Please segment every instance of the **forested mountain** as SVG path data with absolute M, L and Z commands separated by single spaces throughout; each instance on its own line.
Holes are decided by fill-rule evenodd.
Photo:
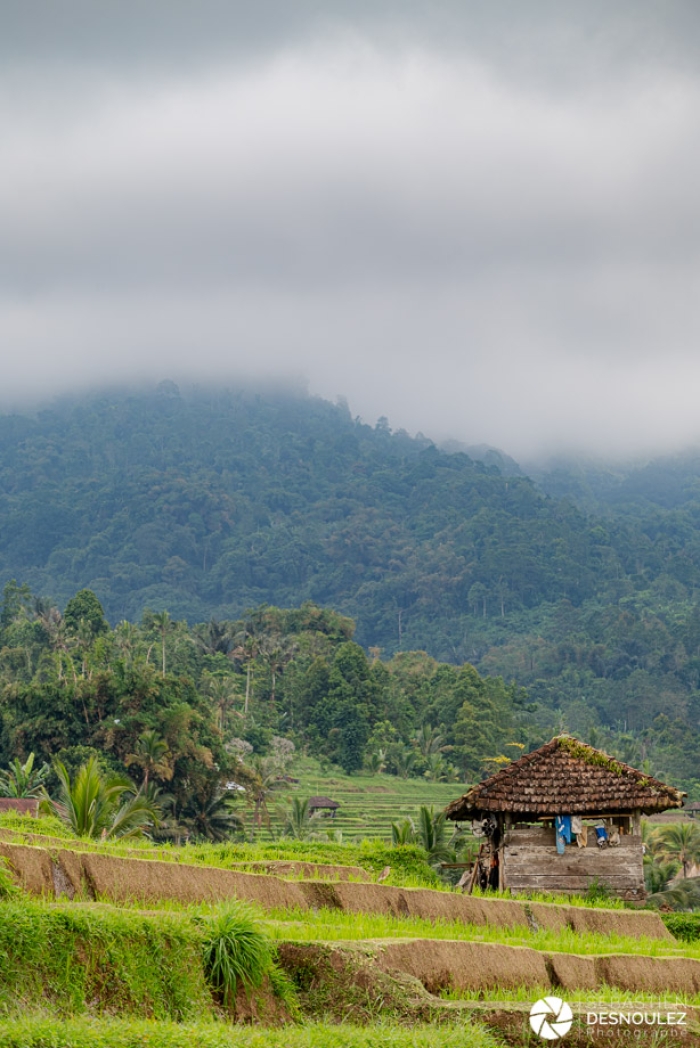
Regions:
M 111 623 L 140 620 L 145 608 L 168 611 L 176 621 L 234 620 L 262 603 L 296 609 L 309 600 L 356 620 L 355 641 L 388 657 L 416 648 L 443 662 L 471 662 L 482 672 L 524 685 L 543 725 L 567 726 L 592 740 L 610 737 L 631 761 L 655 758 L 654 771 L 694 780 L 700 710 L 700 505 L 697 461 L 690 456 L 633 470 L 587 469 L 561 465 L 531 480 L 506 456 L 483 448 L 485 462 L 391 429 L 384 419 L 373 428 L 352 417 L 346 407 L 296 393 L 206 390 L 183 393 L 167 382 L 154 391 L 107 393 L 58 402 L 37 412 L 0 416 L 0 580 L 16 579 L 62 606 L 84 586 L 96 592 Z
M 29 582 L 32 589 L 63 601 L 83 585 L 97 592 L 110 619 L 138 618 L 146 604 L 192 620 L 231 616 L 262 602 L 296 606 L 306 598 L 335 607 L 356 617 L 360 642 L 385 648 L 426 647 L 440 657 L 462 658 L 464 626 L 471 615 L 501 615 L 565 598 L 577 604 L 594 594 L 600 578 L 623 570 L 605 532 L 592 532 L 581 513 L 542 495 L 526 477 L 509 478 L 463 454 L 443 453 L 427 440 L 392 432 L 383 420 L 374 429 L 351 418 L 347 408 L 307 397 L 205 393 L 182 397 L 171 383 L 152 394 L 114 394 L 54 406 L 31 417 L 0 417 L 0 573 Z

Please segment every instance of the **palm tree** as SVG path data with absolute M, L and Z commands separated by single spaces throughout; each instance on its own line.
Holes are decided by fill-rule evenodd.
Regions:
M 651 905 L 661 908 L 687 912 L 700 910 L 700 878 L 689 878 L 680 881 L 674 886 L 649 894 L 646 901 Z
M 438 729 L 433 729 L 426 723 L 419 729 L 415 733 L 413 741 L 419 751 L 427 762 L 432 755 L 436 755 L 442 753 L 444 748 L 444 739 Z
M 700 827 L 694 823 L 678 823 L 664 825 L 658 832 L 657 837 L 659 853 L 665 858 L 678 861 L 681 865 L 683 872 L 683 878 L 687 878 L 691 866 L 700 863 Z
M 415 826 L 413 822 L 410 818 L 406 818 L 398 823 L 392 823 L 391 829 L 392 833 L 392 846 L 396 847 L 415 843 L 416 837 Z
M 244 711 L 244 716 L 247 717 L 251 695 L 253 664 L 260 650 L 260 639 L 247 629 L 243 629 L 235 636 L 234 641 L 235 646 L 232 651 L 230 657 L 245 664 L 246 670 L 246 681 Z
M 238 678 L 224 677 L 204 672 L 202 676 L 202 685 L 217 707 L 217 717 L 219 730 L 223 732 L 226 720 L 226 714 L 233 709 L 235 700 L 239 697 Z M 235 712 L 233 716 L 242 717 L 241 713 Z
M 372 775 L 379 774 L 384 770 L 386 754 L 381 748 L 366 755 L 365 760 L 365 766 Z
M 309 810 L 309 802 L 308 798 L 303 800 L 299 798 L 293 798 L 291 810 L 287 813 L 284 834 L 297 840 L 304 840 L 308 839 L 310 832 L 310 824 L 312 816 Z
M 442 781 L 447 777 L 449 766 L 443 757 L 440 752 L 432 752 L 427 757 L 427 769 L 425 773 L 425 777 L 435 782 Z
M 402 745 L 397 747 L 394 756 L 394 761 L 398 774 L 402 778 L 408 778 L 415 763 L 416 756 L 415 752 Z
M 435 813 L 433 807 L 421 806 L 416 834 L 417 840 L 428 854 L 429 861 L 434 864 L 445 862 L 454 861 L 454 851 L 448 842 L 447 837 L 446 817 L 444 812 Z
M 127 669 L 131 667 L 139 639 L 139 632 L 133 624 L 126 621 L 122 621 L 115 627 L 114 634 L 116 646 Z
M 217 784 L 211 784 L 211 787 L 191 796 L 180 818 L 180 823 L 196 836 L 216 842 L 228 840 L 234 832 L 243 830 L 243 819 L 231 809 L 233 799 L 227 791 Z
M 152 802 L 136 791 L 133 783 L 126 776 L 116 775 L 102 776 L 95 756 L 91 757 L 77 772 L 72 782 L 66 767 L 59 761 L 54 762 L 54 770 L 60 782 L 59 799 L 55 801 L 45 796 L 43 807 L 48 813 L 56 815 L 70 827 L 77 836 L 108 839 L 141 836 L 147 829 L 158 825 L 159 812 Z M 132 795 L 125 801 L 125 795 Z
M 143 771 L 143 792 L 148 791 L 149 779 L 152 773 L 159 778 L 168 781 L 173 778 L 173 770 L 172 757 L 169 752 L 167 742 L 159 736 L 155 730 L 149 730 L 142 733 L 137 742 L 134 753 L 129 754 L 124 761 L 127 767 L 136 764 Z
M 229 655 L 233 641 L 231 630 L 231 624 L 227 622 L 220 622 L 212 617 L 208 623 L 202 623 L 194 626 L 192 630 L 192 636 L 196 645 L 200 648 L 203 654 L 214 656 L 219 653 Z
M 278 635 L 263 637 L 260 644 L 259 651 L 267 665 L 270 673 L 271 686 L 270 695 L 270 705 L 274 707 L 276 699 L 277 676 L 292 658 L 298 646 L 289 640 L 284 640 Z
M 159 634 L 161 639 L 162 659 L 162 673 L 163 679 L 166 675 L 166 636 L 176 628 L 176 624 L 172 620 L 167 610 L 157 613 L 151 612 L 149 618 L 149 625 Z
M 645 885 L 646 891 L 653 894 L 663 892 L 679 870 L 680 864 L 674 860 L 665 861 L 658 855 L 648 853 L 644 855 L 643 866 Z
M 0 796 L 18 798 L 35 798 L 43 795 L 43 784 L 50 770 L 48 764 L 43 764 L 41 768 L 34 769 L 35 755 L 32 751 L 23 766 L 17 758 L 11 762 L 7 771 L 0 772 Z
M 263 822 L 270 827 L 270 815 L 267 804 L 273 791 L 281 785 L 278 772 L 272 761 L 264 758 L 256 758 L 251 767 L 252 774 L 251 778 L 250 795 L 254 803 L 254 821 L 259 829 Z

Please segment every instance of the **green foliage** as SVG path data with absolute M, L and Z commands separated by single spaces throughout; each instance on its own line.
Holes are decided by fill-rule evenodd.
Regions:
M 448 828 L 444 812 L 435 812 L 433 807 L 421 806 L 416 833 L 417 838 L 426 853 L 431 864 L 436 865 L 442 862 L 455 861 L 455 853 L 448 840 Z M 449 836 L 452 837 L 452 828 L 450 828 Z
M 309 810 L 309 802 L 308 798 L 303 799 L 295 797 L 292 800 L 291 807 L 286 817 L 284 831 L 285 835 L 293 838 L 297 840 L 306 840 L 310 834 L 312 829 L 311 824 L 311 816 Z
M 696 942 L 700 941 L 700 914 L 675 913 L 671 914 L 662 912 L 661 917 L 665 925 L 675 938 L 684 942 Z
M 36 753 L 39 762 L 79 744 L 106 751 L 118 769 L 147 730 L 166 740 L 174 759 L 173 793 L 182 804 L 186 778 L 224 763 L 215 732 L 231 733 L 233 717 L 258 707 L 245 735 L 263 741 L 267 732 L 300 730 L 312 751 L 356 773 L 379 722 L 388 722 L 398 731 L 383 766 L 391 774 L 446 776 L 442 760 L 472 780 L 511 754 L 510 742 L 529 749 L 564 728 L 624 760 L 700 793 L 696 764 L 700 699 L 700 538 L 696 456 L 613 470 L 562 465 L 538 478 L 542 491 L 502 454 L 486 454 L 487 463 L 437 449 L 428 441 L 353 420 L 346 408 L 303 396 L 258 395 L 241 390 L 181 394 L 161 389 L 137 394 L 104 393 L 55 404 L 34 415 L 1 417 L 0 578 L 30 579 L 40 591 L 54 594 L 66 611 L 34 597 L 22 582 L 7 581 L 0 616 L 0 671 L 6 684 L 0 734 L 0 762 Z M 189 726 L 212 761 L 174 750 L 165 722 L 182 703 L 193 712 Z M 204 671 L 216 675 L 223 665 L 236 686 L 195 724 L 202 700 Z M 455 664 L 474 663 L 482 684 L 454 678 L 425 655 L 419 667 L 410 647 Z M 337 648 L 354 641 L 384 652 L 385 664 L 336 659 Z M 414 734 L 424 726 L 444 737 L 445 754 L 421 753 Z M 142 625 L 108 629 L 102 606 L 113 623 L 129 618 Z M 203 623 L 188 633 L 183 620 Z M 498 678 L 520 685 L 511 692 Z
M 681 912 L 688 912 L 700 910 L 700 878 L 687 878 L 679 881 L 673 886 L 668 885 L 663 889 L 647 896 L 647 902 L 649 906 L 666 910 L 670 909 Z
M 655 836 L 654 850 L 667 860 L 678 861 L 683 871 L 683 877 L 687 878 L 690 867 L 694 864 L 700 863 L 700 826 L 693 822 L 678 822 L 661 826 Z
M 63 820 L 78 837 L 105 838 L 138 837 L 147 829 L 157 824 L 158 814 L 152 803 L 144 796 L 137 794 L 125 800 L 123 795 L 136 792 L 130 780 L 122 776 L 102 776 L 96 758 L 91 758 L 79 771 L 72 782 L 64 765 L 57 761 L 55 770 L 60 782 L 59 800 L 53 801 L 48 799 L 43 803 L 48 812 Z
M 19 889 L 15 884 L 8 866 L 7 860 L 0 857 L 0 901 L 19 895 Z
M 405 818 L 400 822 L 391 824 L 392 841 L 391 842 L 394 847 L 402 846 L 414 843 L 416 832 L 414 822 L 409 818 Z
M 225 790 L 218 786 L 210 779 L 205 779 L 198 790 L 185 803 L 179 811 L 179 826 L 190 832 L 195 840 L 207 840 L 218 842 L 229 839 L 243 829 L 243 822 L 241 816 L 233 810 L 234 799 Z
M 17 758 L 11 761 L 7 771 L 0 771 L 0 796 L 19 798 L 35 798 L 42 795 L 42 788 L 47 778 L 49 771 L 49 767 L 46 763 L 39 768 L 34 768 L 35 755 L 32 751 L 23 765 Z
M 30 1018 L 12 1020 L 2 1024 L 0 1031 L 0 1048 L 139 1048 L 145 1044 L 155 1048 L 254 1048 L 406 1048 L 408 1036 L 412 1048 L 497 1048 L 497 1040 L 478 1023 L 457 1021 L 449 1026 L 419 1025 L 407 1030 L 405 1025 L 386 1022 L 360 1027 L 345 1024 L 341 1026 L 311 1023 L 302 1027 L 262 1028 L 206 1022 L 176 1024 L 171 1022 L 154 1023 L 142 1020 L 106 1019 L 97 1022 L 81 1019 L 63 1020 Z
M 604 753 L 585 744 L 576 739 L 566 735 L 559 735 L 559 745 L 573 757 L 592 766 L 604 768 L 617 776 L 622 776 L 624 769 L 618 761 Z
M 394 847 L 390 847 L 378 841 L 364 841 L 356 852 L 358 861 L 361 866 L 379 875 L 387 866 L 391 869 L 390 883 L 397 885 L 405 884 L 415 886 L 437 887 L 440 883 L 438 876 L 429 864 L 425 850 L 417 844 L 405 844 Z
M 107 908 L 84 908 L 71 904 L 47 905 L 24 898 L 0 903 L 0 1013 L 21 1014 L 40 1005 L 60 1017 L 101 1012 L 178 1021 L 208 1013 L 211 1002 L 201 963 L 201 935 L 193 923 L 173 914 L 146 915 Z
M 70 754 L 83 747 L 99 754 L 115 774 L 132 767 L 138 781 L 172 795 L 172 822 L 181 826 L 190 795 L 208 798 L 236 772 L 225 745 L 234 737 L 248 740 L 262 759 L 274 734 L 292 737 L 309 752 L 356 776 L 363 766 L 403 778 L 471 782 L 564 729 L 630 763 L 700 794 L 696 763 L 700 699 L 700 534 L 696 485 L 689 464 L 668 463 L 674 495 L 669 504 L 659 470 L 629 473 L 631 501 L 624 476 L 586 479 L 597 516 L 587 517 L 568 500 L 584 490 L 567 470 L 547 479 L 549 498 L 502 456 L 491 456 L 488 464 L 352 419 L 346 409 L 307 397 L 256 395 L 243 391 L 172 395 L 109 393 L 55 405 L 32 417 L 1 417 L 0 577 L 6 581 L 0 613 L 0 766 L 35 754 L 38 763 L 60 759 L 74 775 Z M 148 736 L 167 746 L 162 762 L 141 752 Z M 25 577 L 61 603 L 36 598 L 21 580 Z M 50 472 L 46 467 L 46 447 L 57 449 Z M 265 811 L 257 806 L 252 822 L 265 825 Z M 618 491 L 611 509 L 600 492 Z
M 608 904 L 611 900 L 615 898 L 615 893 L 607 883 L 594 876 L 588 887 L 583 898 L 586 904 Z
M 259 987 L 272 965 L 272 956 L 268 940 L 257 928 L 250 911 L 238 903 L 220 911 L 203 922 L 203 961 L 206 978 L 226 1008 L 233 1009 L 239 984 L 253 989 Z
M 55 816 L 39 814 L 36 818 L 30 815 L 12 811 L 0 812 L 0 829 L 14 831 L 19 834 L 34 834 L 67 839 L 72 839 L 74 835 L 64 822 Z
M 82 631 L 87 631 L 88 635 L 93 639 L 100 634 L 107 632 L 109 628 L 102 605 L 94 592 L 89 589 L 82 589 L 69 600 L 64 610 L 63 619 L 66 629 L 74 635 L 80 635 Z

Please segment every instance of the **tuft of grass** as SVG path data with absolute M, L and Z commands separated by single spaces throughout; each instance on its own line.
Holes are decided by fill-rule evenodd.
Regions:
M 0 898 L 2 900 L 16 897 L 21 894 L 19 889 L 14 882 L 6 859 L 0 857 Z
M 301 1011 L 297 990 L 292 980 L 274 959 L 268 973 L 269 984 L 276 999 L 283 1004 L 292 1020 L 296 1022 L 301 1022 L 303 1018 Z
M 241 983 L 250 988 L 259 988 L 265 976 L 271 971 L 273 960 L 270 945 L 265 935 L 257 928 L 252 914 L 248 908 L 236 903 L 203 919 L 203 941 L 202 950 L 205 975 L 214 992 L 219 996 L 225 1007 L 233 1008 L 238 988 Z

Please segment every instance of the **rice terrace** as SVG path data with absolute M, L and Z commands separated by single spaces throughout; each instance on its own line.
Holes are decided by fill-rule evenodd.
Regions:
M 700 1048 L 700 0 L 0 0 L 0 1048 Z
M 448 863 L 439 876 L 421 845 L 371 838 L 360 840 L 271 838 L 254 843 L 160 844 L 139 839 L 77 839 L 57 817 L 8 811 L 0 817 L 1 890 L 0 953 L 0 1046 L 213 1046 L 296 1048 L 400 1046 L 486 1048 L 544 1043 L 529 1020 L 530 1008 L 537 1000 L 564 1001 L 573 1013 L 563 1044 L 638 1044 L 640 1031 L 648 1044 L 700 1043 L 700 923 L 693 917 L 631 907 L 589 891 L 587 898 L 456 890 Z M 376 777 L 356 780 L 369 817 Z M 307 763 L 308 783 L 324 781 L 320 770 Z M 343 781 L 325 778 L 329 791 Z
M 640 768 L 625 760 L 631 739 L 621 732 L 589 731 L 587 741 L 557 727 L 558 712 L 529 702 L 525 690 L 468 664 L 441 663 L 423 651 L 398 651 L 389 657 L 355 643 L 353 619 L 309 601 L 289 610 L 263 604 L 240 619 L 189 624 L 161 611 L 111 627 L 95 591 L 80 589 L 62 610 L 13 581 L 4 586 L 0 623 L 0 1048 L 85 1048 L 186 1045 L 291 1048 L 401 1047 L 510 1048 L 559 1040 L 568 1045 L 700 1043 L 700 830 L 694 819 L 695 778 L 656 772 L 670 751 L 647 749 Z

